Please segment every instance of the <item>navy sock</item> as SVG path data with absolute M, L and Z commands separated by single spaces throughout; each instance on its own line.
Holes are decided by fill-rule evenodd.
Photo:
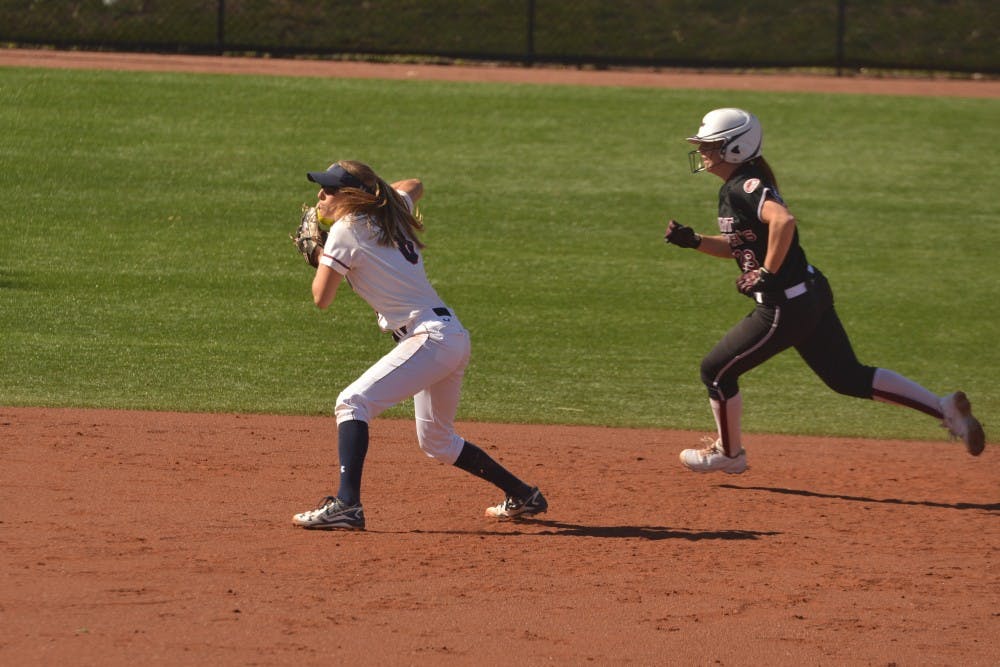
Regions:
M 493 484 L 502 490 L 509 496 L 520 498 L 526 497 L 532 488 L 524 483 L 475 445 L 466 441 L 460 454 L 453 465 Z
M 338 447 L 340 466 L 340 486 L 337 497 L 348 505 L 355 505 L 360 504 L 361 496 L 361 482 L 363 467 L 369 444 L 369 427 L 367 422 L 356 420 L 344 421 L 338 425 Z

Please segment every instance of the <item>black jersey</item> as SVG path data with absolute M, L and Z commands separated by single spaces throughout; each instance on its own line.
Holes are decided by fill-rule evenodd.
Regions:
M 766 257 L 768 246 L 768 226 L 761 221 L 760 214 L 764 202 L 768 199 L 784 204 L 775 184 L 769 180 L 764 170 L 754 161 L 739 168 L 722 186 L 719 193 L 718 223 L 721 234 L 728 238 L 733 255 L 740 269 L 744 273 L 761 267 Z M 810 278 L 806 256 L 799 243 L 797 228 L 786 257 L 776 275 L 776 287 L 784 287 L 797 284 Z

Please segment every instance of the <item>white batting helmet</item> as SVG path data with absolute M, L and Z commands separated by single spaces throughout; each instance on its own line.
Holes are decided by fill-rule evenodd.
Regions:
M 761 155 L 763 133 L 760 122 L 753 114 L 738 108 L 722 108 L 711 111 L 704 116 L 697 134 L 687 138 L 688 142 L 700 145 L 705 144 L 719 144 L 718 149 L 723 160 L 728 163 L 737 164 L 743 163 Z M 696 172 L 704 169 L 696 150 L 690 153 L 692 170 Z

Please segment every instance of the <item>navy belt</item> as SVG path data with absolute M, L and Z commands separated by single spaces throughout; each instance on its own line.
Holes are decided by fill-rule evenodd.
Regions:
M 402 336 L 407 335 L 408 331 L 406 325 L 400 327 L 392 332 L 393 339 L 398 342 Z M 450 317 L 451 315 L 450 311 L 446 308 L 442 307 L 432 308 L 433 313 L 441 317 Z

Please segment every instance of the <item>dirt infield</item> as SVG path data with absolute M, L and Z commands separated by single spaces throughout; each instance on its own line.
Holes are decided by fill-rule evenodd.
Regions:
M 747 442 L 752 469 L 741 476 L 700 476 L 682 471 L 675 457 L 697 434 L 621 429 L 464 424 L 461 432 L 546 491 L 552 508 L 541 520 L 502 524 L 483 519 L 483 509 L 500 498 L 488 484 L 420 454 L 409 422 L 376 420 L 366 474 L 367 533 L 312 533 L 291 527 L 290 516 L 336 488 L 334 419 L 0 408 L 1 663 L 13 665 L 342 664 L 751 664 L 996 665 L 1000 659 L 997 573 L 1000 459 L 991 451 L 974 460 L 957 444 L 752 436 Z
M 327 665 L 495 665 L 520 663 L 674 665 L 1000 665 L 1000 585 L 994 564 L 1000 554 L 1000 457 L 991 445 L 980 458 L 968 457 L 960 443 L 748 436 L 751 470 L 740 476 L 700 476 L 682 471 L 676 454 L 703 434 L 637 429 L 461 424 L 461 433 L 546 492 L 551 510 L 537 520 L 503 524 L 484 519 L 483 509 L 501 499 L 490 485 L 420 454 L 409 421 L 376 420 L 365 475 L 366 533 L 317 533 L 292 528 L 289 517 L 336 490 L 336 429 L 333 419 L 0 407 L 0 665 Z M 796 90 L 895 93 L 1000 97 L 998 82 L 863 80 L 816 77 L 739 77 L 680 74 L 419 66 L 45 52 L 0 51 L 0 66 L 88 67 L 287 74 L 530 81 Z

